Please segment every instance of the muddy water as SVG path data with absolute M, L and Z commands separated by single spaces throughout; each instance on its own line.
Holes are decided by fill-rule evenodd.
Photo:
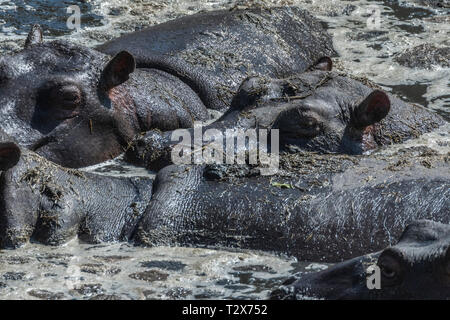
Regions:
M 427 43 L 440 48 L 449 46 L 450 14 L 447 1 L 403 1 L 275 0 L 253 1 L 217 0 L 190 1 L 174 0 L 151 1 L 145 0 L 87 0 L 83 1 L 29 0 L 0 1 L 0 54 L 20 50 L 31 25 L 37 23 L 43 25 L 46 40 L 61 38 L 89 46 L 94 46 L 125 33 L 199 11 L 255 5 L 298 5 L 308 9 L 322 21 L 334 38 L 334 44 L 341 57 L 335 59 L 336 67 L 370 79 L 408 100 L 435 110 L 450 121 L 449 56 L 438 57 L 442 63 L 429 64 L 420 69 L 405 67 L 396 62 L 396 57 L 406 50 Z M 232 299 L 265 299 L 271 288 L 281 283 L 282 279 L 296 272 L 312 272 L 327 268 L 324 264 L 298 262 L 294 259 L 269 253 L 198 248 L 137 248 L 125 243 L 96 246 L 79 243 L 74 240 L 64 246 L 55 248 L 32 244 L 14 251 L 0 251 L 0 299 Z M 445 154 L 450 151 L 450 123 L 438 130 L 409 142 L 407 146 L 424 145 Z M 109 175 L 155 175 L 151 172 L 125 164 L 120 158 L 84 170 Z M 66 24 L 68 16 L 67 7 L 76 3 L 81 9 L 81 30 L 69 30 Z M 394 146 L 376 152 L 395 153 L 400 147 Z M 442 4 L 434 7 L 421 6 L 422 2 Z
M 2 251 L 0 255 L 0 299 L 184 299 L 260 299 L 266 297 L 271 288 L 278 285 L 295 270 L 309 272 L 326 268 L 323 264 L 298 263 L 292 258 L 277 257 L 268 253 L 190 248 L 162 247 L 137 249 L 127 243 L 102 245 L 94 245 L 80 244 L 75 240 L 61 247 L 50 247 L 32 244 L 14 251 Z

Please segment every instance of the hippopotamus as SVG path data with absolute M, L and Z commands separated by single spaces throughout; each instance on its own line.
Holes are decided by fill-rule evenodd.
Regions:
M 357 257 L 337 264 L 321 272 L 307 274 L 287 279 L 282 287 L 273 291 L 270 296 L 273 299 L 303 299 L 307 298 L 326 299 L 363 299 L 367 300 L 384 299 L 450 299 L 450 225 L 427 220 L 419 220 L 413 222 L 406 227 L 397 244 L 388 247 L 381 251 Z M 380 271 L 380 283 L 378 288 L 367 286 L 368 278 L 372 273 L 368 268 L 376 265 Z
M 381 249 L 392 244 L 409 222 L 418 219 L 428 219 L 443 223 L 450 223 L 450 173 L 448 169 L 448 155 L 434 155 L 428 150 L 416 151 L 412 148 L 399 155 L 356 156 L 310 153 L 280 154 L 280 167 L 277 173 L 269 176 L 262 175 L 259 167 L 247 165 L 170 165 L 160 170 L 155 178 L 152 198 L 144 216 L 139 223 L 134 238 L 134 242 L 146 245 L 198 245 L 229 246 L 280 252 L 296 257 L 300 260 L 336 262 Z
M 153 179 L 145 177 L 117 177 L 103 176 L 63 167 L 51 162 L 31 151 L 21 147 L 3 133 L 0 133 L 1 140 L 0 145 L 0 248 L 16 248 L 30 241 L 53 245 L 62 244 L 77 236 L 83 241 L 95 243 L 109 241 L 126 241 L 130 239 L 137 223 L 142 216 L 151 198 Z
M 427 150 L 404 150 L 402 156 L 353 156 L 310 153 L 282 154 L 281 174 L 272 177 L 261 176 L 254 167 L 229 165 L 169 166 L 161 170 L 154 180 L 150 178 L 131 178 L 102 176 L 59 166 L 29 150 L 19 146 L 5 135 L 0 135 L 0 248 L 15 248 L 29 241 L 53 245 L 62 244 L 77 236 L 83 241 L 93 243 L 116 241 L 131 241 L 139 245 L 177 245 L 249 248 L 291 254 L 303 260 L 340 262 L 327 270 L 285 282 L 283 287 L 273 292 L 271 298 L 300 298 L 306 295 L 318 298 L 366 298 L 449 298 L 448 269 L 449 225 L 450 221 L 448 156 L 437 155 Z M 381 291 L 364 288 L 366 271 L 370 263 L 378 265 L 381 271 Z M 405 226 L 416 219 L 433 219 L 411 223 L 395 246 L 394 240 Z M 377 253 L 364 255 L 369 250 Z
M 194 121 L 205 121 L 209 116 L 207 109 L 226 110 L 240 83 L 250 74 L 265 74 L 271 76 L 281 76 L 303 71 L 323 55 L 335 55 L 330 36 L 324 31 L 319 22 L 305 11 L 297 8 L 284 7 L 268 10 L 258 9 L 211 12 L 186 17 L 118 38 L 95 49 L 88 48 L 63 41 L 43 42 L 42 30 L 36 25 L 30 31 L 23 50 L 14 54 L 0 57 L 0 126 L 22 146 L 34 151 L 55 163 L 74 169 L 98 163 L 119 156 L 137 134 L 154 128 L 163 131 L 191 127 Z
M 132 178 L 104 176 L 59 166 L 29 150 L 20 147 L 10 139 L 3 139 L 0 145 L 0 247 L 17 247 L 30 240 L 50 244 L 61 244 L 77 236 L 84 241 L 92 243 L 129 240 L 138 245 L 157 245 L 224 246 L 274 251 L 295 256 L 303 260 L 336 262 L 382 248 L 391 244 L 408 222 L 417 219 L 429 219 L 444 223 L 450 222 L 448 157 L 426 151 L 405 150 L 401 155 L 356 156 L 310 153 L 280 154 L 280 172 L 271 176 L 261 175 L 257 167 L 249 165 L 171 165 L 160 170 L 155 178 Z
M 297 7 L 284 6 L 275 8 L 259 8 L 211 11 L 187 16 L 148 28 L 141 31 L 122 36 L 97 47 L 98 51 L 113 55 L 125 49 L 135 57 L 138 67 L 156 68 L 177 76 L 193 88 L 208 108 L 224 111 L 228 109 L 234 94 L 243 80 L 248 76 L 257 74 L 280 77 L 304 71 L 322 56 L 337 55 L 333 47 L 331 38 L 325 31 L 318 20 L 311 16 L 308 12 Z
M 281 148 L 313 151 L 324 153 L 362 154 L 383 146 L 402 142 L 433 130 L 446 122 L 436 113 L 423 107 L 403 101 L 367 80 L 363 82 L 343 73 L 331 71 L 333 61 L 328 57 L 322 57 L 305 72 L 285 78 L 251 77 L 244 81 L 232 101 L 230 109 L 218 120 L 202 128 L 203 133 L 209 130 L 218 130 L 224 138 L 228 130 L 266 129 L 270 131 L 274 129 L 279 130 L 279 143 Z M 174 131 L 163 132 L 151 130 L 135 139 L 126 152 L 126 160 L 157 171 L 172 162 L 172 151 L 180 142 L 178 138 L 174 138 Z M 191 138 L 195 135 L 192 128 L 188 130 Z M 194 141 L 181 141 L 194 146 Z M 202 142 L 206 145 L 211 142 L 207 140 Z

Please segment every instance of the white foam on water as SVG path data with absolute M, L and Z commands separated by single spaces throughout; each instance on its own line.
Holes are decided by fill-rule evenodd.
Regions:
M 450 154 L 450 123 L 446 123 L 434 131 L 429 133 L 424 134 L 417 138 L 408 140 L 401 144 L 395 144 L 387 146 L 378 150 L 375 150 L 370 153 L 375 153 L 385 155 L 393 155 L 397 154 L 399 150 L 408 148 L 424 146 L 433 150 L 439 154 L 445 155 Z
M 271 285 L 281 284 L 283 278 L 289 276 L 295 259 L 248 251 L 237 251 L 191 248 L 167 247 L 144 248 L 134 247 L 125 243 L 116 243 L 105 245 L 91 245 L 80 243 L 75 239 L 60 247 L 45 246 L 37 244 L 29 244 L 16 250 L 0 251 L 0 299 L 36 299 L 38 294 L 47 291 L 65 299 L 89 299 L 100 294 L 117 296 L 123 299 L 153 299 L 194 298 L 200 296 L 206 299 L 216 299 L 246 297 L 250 299 L 267 299 Z M 243 267 L 263 266 L 253 273 L 238 271 Z M 245 273 L 250 276 L 243 280 L 239 276 Z M 158 275 L 160 280 L 151 279 L 152 274 Z M 178 293 L 184 294 L 180 297 L 174 296 Z M 150 274 L 150 278 L 144 277 Z

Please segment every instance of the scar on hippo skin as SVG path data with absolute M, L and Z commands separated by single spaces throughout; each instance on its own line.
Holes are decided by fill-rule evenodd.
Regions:
M 418 220 L 411 223 L 406 227 L 397 244 L 375 253 L 369 254 L 339 263 L 323 271 L 301 275 L 287 279 L 281 288 L 274 290 L 269 297 L 275 299 L 302 299 L 306 298 L 329 299 L 374 299 L 450 299 L 450 225 L 427 220 Z M 367 267 L 377 265 L 380 271 L 380 288 L 369 289 L 367 285 Z

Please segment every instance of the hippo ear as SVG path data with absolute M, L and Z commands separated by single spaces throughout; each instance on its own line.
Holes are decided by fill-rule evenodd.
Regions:
M 312 67 L 313 70 L 332 71 L 332 61 L 330 57 L 323 57 L 316 61 L 316 62 Z
M 0 170 L 3 171 L 7 170 L 15 166 L 18 162 L 20 158 L 21 154 L 20 148 L 14 143 L 10 142 L 4 142 L 0 143 Z
M 33 25 L 29 33 L 25 42 L 25 48 L 27 48 L 32 45 L 42 43 L 43 39 L 43 33 L 41 28 L 40 25 L 36 24 L 34 25 Z
M 390 101 L 386 93 L 379 90 L 375 90 L 367 96 L 365 100 L 361 103 L 353 110 L 352 121 L 353 126 L 357 128 L 362 128 L 370 125 L 380 121 L 387 116 L 390 110 Z
M 116 86 L 121 84 L 129 79 L 129 75 L 134 71 L 136 67 L 136 63 L 134 58 L 129 52 L 125 51 L 121 51 L 113 58 L 108 63 L 104 69 L 101 77 L 100 84 L 106 91 Z

